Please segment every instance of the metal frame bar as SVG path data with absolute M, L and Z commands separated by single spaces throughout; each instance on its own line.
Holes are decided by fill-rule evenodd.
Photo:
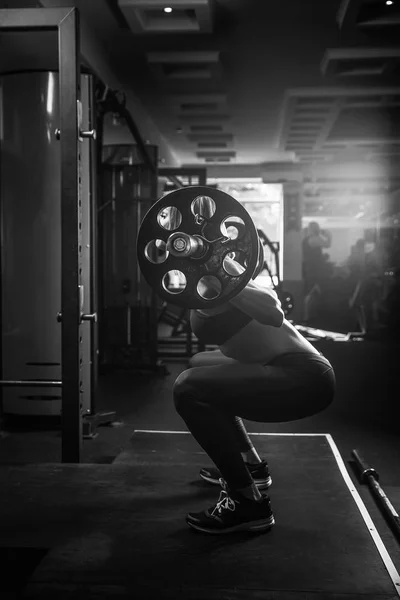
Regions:
M 0 380 L 0 386 L 3 387 L 62 387 L 62 381 L 40 380 Z
M 202 186 L 206 185 L 207 176 L 207 172 L 206 168 L 193 168 L 185 167 L 183 168 L 159 168 L 158 172 L 158 176 L 163 177 L 163 176 L 169 178 L 172 182 L 172 178 L 176 177 L 189 176 L 197 176 L 200 182 L 196 185 Z
M 168 175 L 167 178 L 179 188 L 181 188 L 185 187 L 183 183 L 179 180 L 179 178 L 174 175 Z
M 80 332 L 81 315 L 78 288 L 81 277 L 81 226 L 79 174 L 78 123 L 78 107 L 80 67 L 79 24 L 79 14 L 77 8 L 64 8 L 4 9 L 0 10 L 0 29 L 9 31 L 56 30 L 58 34 L 60 118 L 61 144 L 61 226 L 62 260 L 61 270 L 62 276 L 62 304 L 61 308 L 62 348 L 62 462 L 80 462 L 82 443 L 82 422 L 80 400 L 81 379 L 80 374 L 81 355 Z
M 96 104 L 95 91 L 96 81 L 94 77 L 90 80 L 89 95 L 90 108 L 89 112 L 90 120 L 88 128 L 96 130 L 97 134 L 96 140 L 91 141 L 89 148 L 90 156 L 90 175 L 92 183 L 90 190 L 90 258 L 91 270 L 90 291 L 91 305 L 90 312 L 98 315 L 99 302 L 98 293 L 98 233 L 97 216 L 98 194 L 98 183 L 97 179 L 98 167 L 98 155 L 101 154 L 102 138 L 102 132 L 100 132 L 100 140 L 98 128 L 99 121 L 96 117 Z M 97 321 L 91 324 L 91 412 L 93 415 L 96 411 L 96 402 L 98 386 L 99 352 L 99 326 Z
M 156 368 L 160 367 L 158 356 L 158 338 L 157 331 L 158 333 L 157 311 L 158 301 L 156 293 L 152 291 L 151 299 L 150 320 L 149 324 L 152 335 L 149 340 L 151 349 L 150 358 L 151 365 Z M 158 191 L 158 171 L 152 172 L 151 189 L 151 196 L 153 199 L 153 203 L 157 201 Z M 155 163 L 158 164 L 158 147 L 155 147 Z M 140 220 L 142 220 L 144 215 L 142 215 Z M 139 267 L 138 270 L 140 273 Z

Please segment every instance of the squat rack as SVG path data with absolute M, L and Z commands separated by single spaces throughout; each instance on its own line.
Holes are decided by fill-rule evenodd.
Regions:
M 37 380 L 0 380 L 0 387 L 62 387 L 62 462 L 80 462 L 82 443 L 82 421 L 80 396 L 82 391 L 81 368 L 83 360 L 80 328 L 84 320 L 95 321 L 96 315 L 83 315 L 80 292 L 82 282 L 82 210 L 81 203 L 79 137 L 91 137 L 94 132 L 82 132 L 78 130 L 78 105 L 80 86 L 80 45 L 79 14 L 77 8 L 69 8 L 0 9 L 0 31 L 14 31 L 23 32 L 57 30 L 58 38 L 59 93 L 60 117 L 61 177 L 61 312 L 57 315 L 49 315 L 61 322 L 61 381 Z

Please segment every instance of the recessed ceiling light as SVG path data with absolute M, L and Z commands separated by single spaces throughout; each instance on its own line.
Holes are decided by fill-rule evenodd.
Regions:
M 170 7 L 166 7 L 163 9 L 165 13 L 170 13 L 172 12 L 172 8 Z

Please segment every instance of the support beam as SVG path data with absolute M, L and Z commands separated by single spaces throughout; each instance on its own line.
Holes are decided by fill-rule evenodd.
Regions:
M 80 70 L 79 26 L 78 13 L 75 8 L 64 18 L 59 27 L 60 117 L 61 141 L 61 207 L 62 229 L 62 343 L 62 380 L 63 384 L 62 405 L 62 462 L 80 462 L 82 439 L 80 358 L 82 353 L 80 338 L 80 329 L 81 309 L 78 289 L 82 282 L 81 272 L 82 260 L 82 221 L 79 144 L 78 137 L 78 106 Z

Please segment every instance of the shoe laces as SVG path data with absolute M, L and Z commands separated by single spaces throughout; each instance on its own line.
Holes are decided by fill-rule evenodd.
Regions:
M 215 514 L 221 515 L 222 511 L 225 510 L 234 511 L 236 507 L 236 503 L 229 495 L 227 488 L 226 482 L 221 478 L 219 480 L 220 484 L 223 489 L 220 494 L 219 498 L 216 504 L 211 513 L 212 516 L 215 516 Z

